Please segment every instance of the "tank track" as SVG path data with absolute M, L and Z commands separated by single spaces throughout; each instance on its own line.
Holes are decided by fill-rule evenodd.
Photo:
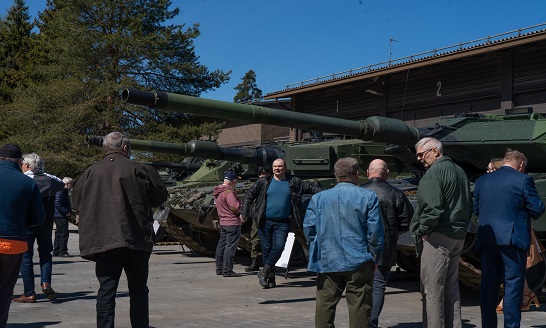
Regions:
M 175 224 L 168 218 L 168 219 L 160 223 L 161 227 L 163 227 L 169 236 L 171 238 L 177 241 L 182 245 L 187 247 L 194 252 L 204 255 L 210 256 L 215 254 L 215 252 L 206 248 L 206 247 L 202 246 L 199 242 L 195 240 L 189 235 L 184 232 L 182 228 Z
M 172 222 L 172 221 L 170 218 L 160 223 L 161 227 L 165 230 L 168 236 L 180 244 L 188 248 L 192 251 L 206 256 L 215 256 L 215 249 L 211 249 L 201 242 L 197 237 L 201 234 L 207 232 L 198 232 L 192 229 L 189 225 L 184 228 Z M 242 235 L 238 247 L 249 253 L 251 248 L 251 239 L 244 235 Z M 190 231 L 184 231 L 185 229 Z

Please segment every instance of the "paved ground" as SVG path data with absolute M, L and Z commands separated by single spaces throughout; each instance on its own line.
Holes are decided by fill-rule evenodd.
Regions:
M 157 246 L 151 257 L 149 282 L 150 294 L 150 323 L 152 327 L 314 327 L 315 279 L 302 268 L 291 271 L 288 280 L 278 276 L 279 288 L 264 290 L 259 286 L 256 276 L 250 274 L 237 278 L 225 278 L 215 275 L 214 259 L 183 251 L 180 246 Z M 56 302 L 49 302 L 40 292 L 38 302 L 34 304 L 12 304 L 7 327 L 95 327 L 95 300 L 98 284 L 94 275 L 94 264 L 78 257 L 68 258 L 54 258 L 52 287 L 59 293 Z M 380 321 L 381 327 L 413 328 L 421 327 L 421 305 L 417 279 L 396 281 L 389 284 L 385 305 Z M 481 327 L 477 292 L 462 287 L 462 314 L 465 327 Z M 128 292 L 124 278 L 118 289 L 116 327 L 130 327 L 128 315 Z M 546 304 L 523 314 L 522 327 L 546 327 Z M 348 327 L 346 304 L 343 299 L 339 304 L 336 322 L 338 327 Z M 69 250 L 74 255 L 78 254 L 78 235 L 75 227 L 71 226 Z M 248 264 L 246 256 L 239 256 L 234 271 L 244 272 L 244 266 Z M 15 296 L 21 295 L 23 288 L 20 278 L 15 288 Z M 502 326 L 502 315 L 499 315 L 499 326 Z

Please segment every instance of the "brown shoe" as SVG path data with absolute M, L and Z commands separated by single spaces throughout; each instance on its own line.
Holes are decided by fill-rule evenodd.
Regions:
M 56 299 L 56 293 L 48 283 L 43 283 L 42 285 L 41 283 L 42 290 L 43 292 L 50 301 L 51 299 L 51 301 Z
M 15 298 L 12 299 L 12 302 L 23 303 L 36 303 L 36 297 L 34 294 L 30 296 L 25 296 L 24 294 L 19 297 Z

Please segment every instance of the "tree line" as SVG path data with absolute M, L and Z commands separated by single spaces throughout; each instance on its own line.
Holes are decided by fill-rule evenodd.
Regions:
M 123 104 L 119 96 L 120 88 L 130 87 L 198 96 L 207 91 L 216 89 L 229 81 L 231 71 L 211 70 L 200 62 L 193 42 L 200 34 L 198 22 L 191 26 L 168 24 L 171 19 L 180 14 L 180 8 L 171 8 L 171 0 L 47 0 L 46 8 L 32 22 L 25 0 L 15 0 L 6 15 L 0 18 L 0 144 L 13 143 L 20 145 L 24 153 L 35 152 L 45 159 L 47 172 L 60 176 L 78 177 L 87 166 L 101 158 L 100 148 L 85 146 L 85 135 L 104 135 L 113 131 L 123 131 L 129 138 L 181 143 L 205 136 L 214 136 L 221 130 L 221 123 L 181 113 L 165 113 L 153 109 Z M 255 85 L 255 73 L 251 69 L 237 87 L 235 102 L 261 99 L 261 91 Z M 180 162 L 181 156 L 160 154 L 139 153 L 137 159 Z

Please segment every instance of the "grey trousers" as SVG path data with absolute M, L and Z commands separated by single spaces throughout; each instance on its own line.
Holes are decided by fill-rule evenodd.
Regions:
M 437 232 L 433 232 L 428 236 L 427 240 L 423 242 L 423 251 L 421 257 L 421 265 L 420 269 L 421 283 L 421 289 L 423 305 L 423 327 L 438 328 L 462 328 L 461 308 L 458 275 L 459 263 L 460 255 L 464 244 L 464 240 L 453 239 Z

